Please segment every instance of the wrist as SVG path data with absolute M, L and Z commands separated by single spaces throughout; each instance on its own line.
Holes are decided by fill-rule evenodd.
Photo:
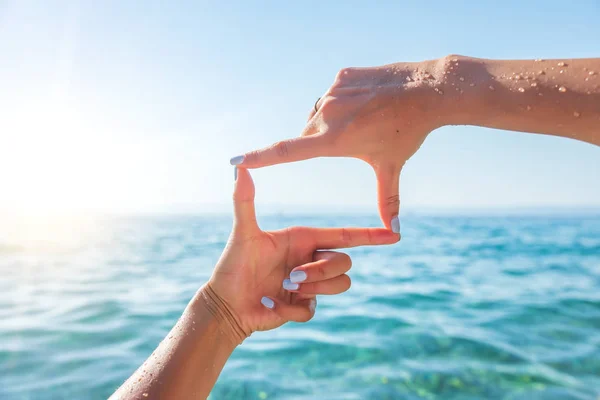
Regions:
M 485 60 L 457 55 L 448 55 L 438 60 L 441 73 L 440 82 L 440 90 L 443 90 L 446 98 L 444 117 L 444 125 L 480 125 L 480 120 L 485 118 L 484 111 L 488 109 L 487 105 L 499 89 L 491 74 L 487 70 Z
M 236 346 L 242 343 L 246 338 L 250 336 L 251 332 L 247 332 L 243 329 L 239 318 L 226 301 L 218 295 L 208 282 L 197 292 L 192 302 L 192 307 L 201 307 L 208 311 L 218 326 L 219 331 L 226 337 L 229 342 Z
M 448 80 L 449 63 L 450 57 L 444 57 L 439 59 L 407 63 L 399 63 L 377 67 L 377 73 L 386 75 L 386 80 L 380 79 L 385 84 L 378 87 L 378 97 L 381 104 L 390 104 L 393 108 L 394 114 L 411 109 L 425 117 L 421 121 L 429 131 L 436 129 L 442 126 L 451 124 L 453 114 L 455 110 L 454 102 L 456 95 L 452 92 L 454 88 Z

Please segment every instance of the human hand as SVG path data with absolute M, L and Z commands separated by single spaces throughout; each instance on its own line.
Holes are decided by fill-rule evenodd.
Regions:
M 366 161 L 374 168 L 377 178 L 379 212 L 385 227 L 399 233 L 399 178 L 403 165 L 419 148 L 429 133 L 444 124 L 446 99 L 440 83 L 448 70 L 444 61 L 427 61 L 419 63 L 403 63 L 371 68 L 347 68 L 340 71 L 332 85 L 311 111 L 307 124 L 300 137 L 279 142 L 269 147 L 232 158 L 231 163 L 246 168 L 255 168 L 324 156 L 339 157 L 353 157 Z
M 339 294 L 350 288 L 350 279 L 346 273 L 351 268 L 351 260 L 347 254 L 322 250 L 368 245 L 392 244 L 399 240 L 399 235 L 382 228 L 317 228 L 295 227 L 269 232 L 262 231 L 257 224 L 254 207 L 254 185 L 248 170 L 239 168 L 234 193 L 234 227 L 226 247 L 208 284 L 201 290 L 215 312 L 227 320 L 235 341 L 240 342 L 253 332 L 273 329 L 289 321 L 306 322 L 314 315 L 317 294 Z M 289 280 L 291 272 L 295 282 Z

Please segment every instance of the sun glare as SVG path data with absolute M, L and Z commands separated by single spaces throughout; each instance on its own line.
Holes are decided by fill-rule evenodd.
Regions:
M 94 210 L 101 211 L 113 209 L 119 205 L 120 191 L 125 190 L 127 184 L 125 176 L 131 156 L 107 135 L 86 123 L 78 112 L 66 102 L 57 102 L 47 101 L 37 107 L 22 107 L 0 122 L 0 132 L 2 132 L 2 145 L 0 149 L 0 176 L 2 180 L 2 195 L 0 199 L 0 210 L 8 210 L 28 214 L 48 214 Z

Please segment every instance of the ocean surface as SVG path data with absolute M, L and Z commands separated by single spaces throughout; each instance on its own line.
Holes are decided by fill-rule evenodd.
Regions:
M 403 239 L 397 246 L 353 248 L 352 288 L 341 296 L 321 297 L 314 320 L 304 324 L 291 323 L 274 331 L 256 333 L 234 352 L 212 393 L 210 399 L 598 399 L 600 395 L 600 217 L 470 217 L 412 216 L 402 218 Z M 124 217 L 43 221 L 34 218 L 0 225 L 0 399 L 106 399 L 155 348 L 179 316 L 194 292 L 207 280 L 225 244 L 232 223 L 227 216 Z M 379 226 L 378 216 L 273 216 L 260 218 L 261 227 L 269 229 L 298 225 L 323 226 Z

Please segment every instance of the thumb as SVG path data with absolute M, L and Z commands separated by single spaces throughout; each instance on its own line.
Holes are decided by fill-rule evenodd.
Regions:
M 235 167 L 235 184 L 233 196 L 234 208 L 234 235 L 251 236 L 259 230 L 257 223 L 254 204 L 255 192 L 255 187 L 248 169 Z
M 377 177 L 378 206 L 381 219 L 386 227 L 396 233 L 400 233 L 399 210 L 399 205 L 400 201 L 399 192 L 399 181 L 401 169 L 394 165 L 387 165 L 375 167 L 375 172 Z

